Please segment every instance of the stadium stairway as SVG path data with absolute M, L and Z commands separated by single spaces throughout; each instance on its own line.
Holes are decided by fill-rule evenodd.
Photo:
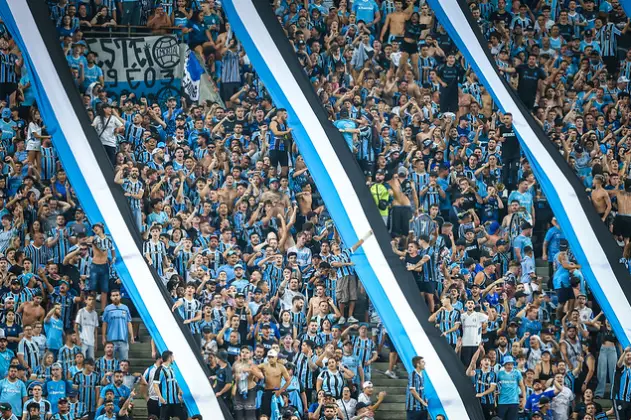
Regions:
M 405 405 L 407 382 L 407 374 L 402 364 L 398 363 L 396 371 L 400 379 L 392 379 L 388 377 L 383 373 L 388 369 L 387 354 L 383 357 L 384 362 L 377 362 L 373 364 L 372 380 L 375 390 L 373 397 L 373 402 L 375 401 L 379 392 L 384 391 L 387 393 L 383 403 L 375 413 L 375 420 L 402 420 L 406 418 Z
M 384 391 L 388 394 L 375 414 L 375 420 L 402 420 L 406 418 L 405 407 L 407 380 L 407 374 L 400 361 L 397 366 L 397 373 L 400 379 L 391 379 L 384 374 L 388 367 L 388 356 L 385 352 L 373 366 L 372 380 L 375 390 L 373 401 L 377 399 L 377 395 L 380 391 Z M 141 322 L 139 334 L 140 341 L 130 346 L 129 358 L 132 371 L 142 374 L 147 367 L 153 364 L 151 352 L 150 335 L 145 327 Z M 147 420 L 146 402 L 141 394 L 138 384 L 136 388 L 137 396 L 134 401 L 134 419 L 139 420 Z M 547 262 L 537 259 L 536 264 L 537 275 L 542 277 L 543 288 L 547 290 L 548 274 Z M 607 400 L 598 400 L 600 404 L 607 409 L 611 407 L 611 402 Z M 102 356 L 102 349 L 99 350 L 98 357 Z
M 405 397 L 407 382 L 407 378 L 403 366 L 400 362 L 397 367 L 401 379 L 392 380 L 383 373 L 388 367 L 386 353 L 383 358 L 384 362 L 377 362 L 373 364 L 373 374 L 372 379 L 375 389 L 374 400 L 380 391 L 386 391 L 387 395 L 375 415 L 375 420 L 401 420 L 405 419 Z M 150 335 L 145 327 L 141 322 L 139 334 L 140 341 L 130 346 L 129 356 L 132 372 L 143 373 L 145 369 L 153 363 L 151 352 Z M 139 420 L 147 420 L 147 413 L 146 402 L 141 393 L 140 386 L 136 385 L 137 396 L 134 400 L 134 419 Z M 102 356 L 102 348 L 97 354 L 98 357 Z
M 134 322 L 140 322 L 139 337 L 141 339 L 130 346 L 129 355 L 130 367 L 132 372 L 142 375 L 147 367 L 153 364 L 154 360 L 152 359 L 150 337 L 149 333 L 140 319 L 134 319 Z M 143 398 L 140 385 L 136 385 L 135 389 L 137 394 L 134 400 L 134 405 L 133 412 L 135 420 L 146 420 L 148 416 L 145 399 Z M 97 354 L 97 358 L 103 356 L 103 349 L 100 345 Z

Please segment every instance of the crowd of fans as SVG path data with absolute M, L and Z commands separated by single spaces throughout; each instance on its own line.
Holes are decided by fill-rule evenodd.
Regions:
M 363 243 L 343 244 L 297 147 L 286 111 L 275 106 L 227 22 L 219 0 L 47 1 L 70 67 L 96 131 L 116 170 L 115 181 L 124 191 L 144 241 L 142 253 L 173 296 L 173 307 L 200 345 L 215 390 L 238 419 L 371 420 L 387 396 L 372 385 L 373 366 L 389 348 L 387 377 L 408 376 L 405 408 L 409 420 L 428 418 L 423 355 L 413 359 L 414 372 L 397 372 L 397 355 L 353 267 L 352 255 Z M 602 419 L 611 413 L 621 420 L 631 419 L 631 348 L 623 349 L 590 291 L 515 136 L 510 113 L 502 114 L 424 0 L 276 0 L 270 1 L 326 111 L 359 161 L 376 204 L 392 234 L 392 248 L 412 274 L 438 328 L 461 358 L 488 419 Z M 38 111 L 28 72 L 10 34 L 2 27 L 0 42 L 0 155 L 0 279 L 2 289 L 0 323 L 0 410 L 3 418 L 56 419 L 131 417 L 136 391 L 146 399 L 150 416 L 185 418 L 171 366 L 173 355 L 166 351 L 140 376 L 128 362 L 129 347 L 138 337 L 137 313 L 114 267 L 115 247 L 100 223 L 90 223 L 81 208 Z M 467 2 L 499 69 L 584 184 L 597 211 L 620 244 L 623 264 L 631 264 L 630 96 L 631 54 L 627 52 L 629 22 L 618 0 L 513 1 L 477 0 Z M 88 51 L 85 30 L 116 25 L 143 25 L 160 34 L 172 28 L 198 54 L 219 89 L 224 103 L 193 103 L 177 96 L 160 103 L 108 91 L 96 53 Z M 547 276 L 537 276 L 537 259 L 547 262 Z

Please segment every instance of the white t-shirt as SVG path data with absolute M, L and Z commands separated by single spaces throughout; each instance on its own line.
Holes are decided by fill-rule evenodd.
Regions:
M 586 306 L 581 309 L 577 309 L 579 310 L 579 317 L 583 323 L 591 321 L 594 318 L 592 309 Z
M 343 414 L 344 420 L 348 420 L 355 416 L 356 410 L 356 406 L 358 401 L 352 398 L 348 401 L 345 401 L 342 399 L 337 400 L 337 404 Z
M 482 325 L 488 321 L 488 315 L 475 311 L 471 314 L 464 312 L 461 316 L 461 323 L 463 331 L 462 340 L 462 346 L 477 346 L 481 343 L 482 337 Z
M 116 116 L 112 115 L 110 117 L 106 117 L 103 120 L 99 115 L 95 118 L 92 124 L 95 129 L 100 136 L 99 138 L 104 146 L 117 147 L 116 129 L 123 126 L 123 124 Z M 103 128 L 106 123 L 105 129 Z
M 82 308 L 77 312 L 75 323 L 79 324 L 80 336 L 81 341 L 85 344 L 91 346 L 95 346 L 95 330 L 99 324 L 98 315 L 95 309 L 90 313 L 86 308 Z
M 30 122 L 28 126 L 27 139 L 27 140 L 31 141 L 32 140 L 39 142 L 40 141 L 39 139 L 34 137 L 33 134 L 34 133 L 41 136 L 42 127 L 38 125 L 38 124 L 34 122 Z
M 360 402 L 370 405 L 372 404 L 371 399 L 371 398 L 364 393 L 363 392 L 359 394 L 357 401 Z

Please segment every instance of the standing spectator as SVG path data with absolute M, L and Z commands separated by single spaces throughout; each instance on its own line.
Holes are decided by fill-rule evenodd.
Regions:
M 428 402 L 424 392 L 425 382 L 425 362 L 423 358 L 419 356 L 417 356 L 412 359 L 412 365 L 414 366 L 414 370 L 409 374 L 408 385 L 406 392 L 406 416 L 407 420 L 426 420 L 428 417 Z
M 96 312 L 95 307 L 96 300 L 95 295 L 91 294 L 85 298 L 86 306 L 82 308 L 78 311 L 75 319 L 74 330 L 78 335 L 80 340 L 81 350 L 85 357 L 90 359 L 94 359 L 98 341 L 97 336 L 99 322 L 99 318 Z
M 503 366 L 497 374 L 497 381 L 499 390 L 498 401 L 498 409 L 497 414 L 502 419 L 508 419 L 517 418 L 519 410 L 525 406 L 525 400 L 526 392 L 522 375 L 514 366 L 515 362 L 512 356 L 506 356 L 503 362 Z
M 129 344 L 133 344 L 135 340 L 133 328 L 131 321 L 131 315 L 128 307 L 120 302 L 121 298 L 120 290 L 116 289 L 112 289 L 110 293 L 110 299 L 112 303 L 105 308 L 102 318 L 102 343 L 104 346 L 109 342 L 114 345 L 114 357 L 120 360 L 125 360 L 128 358 Z
M 182 392 L 175 377 L 175 373 L 172 367 L 173 359 L 173 353 L 168 350 L 162 353 L 162 364 L 155 372 L 153 386 L 155 391 L 158 396 L 160 407 L 160 420 L 166 420 L 172 417 L 177 417 L 181 419 L 186 418 L 185 411 L 182 402 Z

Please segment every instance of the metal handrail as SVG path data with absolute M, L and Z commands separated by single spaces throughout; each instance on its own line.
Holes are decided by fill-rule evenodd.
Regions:
M 85 37 L 100 37 L 104 36 L 115 37 L 125 37 L 153 35 L 160 35 L 169 34 L 178 36 L 178 38 L 182 35 L 181 31 L 181 27 L 174 26 L 162 27 L 156 30 L 153 29 L 146 26 L 132 25 L 102 25 L 82 26 L 81 29 Z M 98 28 L 95 31 L 94 28 Z

